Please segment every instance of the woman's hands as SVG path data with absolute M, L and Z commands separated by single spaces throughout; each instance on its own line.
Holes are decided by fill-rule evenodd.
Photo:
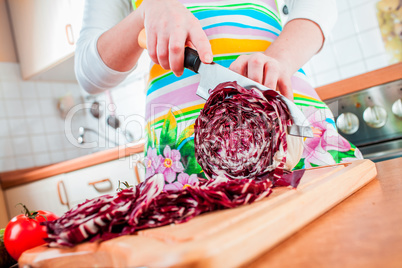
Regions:
M 290 78 L 292 75 L 291 71 L 284 62 L 276 59 L 276 58 L 268 56 L 263 53 L 254 53 L 249 55 L 241 55 L 233 62 L 229 68 L 234 71 L 255 81 L 267 87 L 275 90 L 278 89 L 280 93 L 289 99 L 293 100 L 293 91 L 291 87 L 291 83 Z
M 196 49 L 202 62 L 211 64 L 213 57 L 210 43 L 197 18 L 180 3 L 176 0 L 144 0 L 140 6 L 135 12 L 139 12 L 146 32 L 147 40 L 147 49 L 151 59 L 165 69 L 171 69 L 177 77 L 183 74 L 184 50 L 185 46 L 188 45 Z
M 291 85 L 291 76 L 299 69 L 315 54 L 319 51 L 322 46 L 324 41 L 324 37 L 320 27 L 312 21 L 305 19 L 294 19 L 287 23 L 278 37 L 267 49 L 264 53 L 254 53 L 250 55 L 243 55 L 239 57 L 231 64 L 230 69 L 266 86 L 272 89 L 277 90 L 286 97 L 291 100 L 293 99 L 293 91 Z

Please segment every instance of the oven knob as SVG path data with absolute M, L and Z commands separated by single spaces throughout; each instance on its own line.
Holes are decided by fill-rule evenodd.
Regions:
M 336 124 L 339 130 L 340 129 L 343 133 L 348 134 L 354 134 L 359 128 L 359 121 L 358 117 L 354 114 L 349 112 L 347 112 L 339 115 L 336 121 Z
M 369 127 L 376 128 L 380 128 L 385 125 L 385 124 L 387 120 L 387 114 L 386 110 L 383 107 L 377 105 L 370 107 L 366 108 L 363 114 L 363 118 L 366 123 Z
M 392 107 L 392 111 L 394 115 L 400 118 L 402 118 L 402 99 L 399 99 L 393 103 Z

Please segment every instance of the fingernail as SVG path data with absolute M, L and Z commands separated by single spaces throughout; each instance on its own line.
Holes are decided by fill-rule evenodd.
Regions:
M 207 63 L 211 63 L 213 60 L 213 58 L 211 54 L 206 54 L 205 59 Z

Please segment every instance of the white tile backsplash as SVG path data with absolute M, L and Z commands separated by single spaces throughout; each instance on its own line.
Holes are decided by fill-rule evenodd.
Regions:
M 47 140 L 47 138 L 48 137 L 40 135 L 42 136 L 31 136 L 30 138 L 31 142 L 32 150 L 34 154 L 47 152 L 49 151 L 48 147 L 49 148 Z
M 15 155 L 18 156 L 30 155 L 32 154 L 32 150 L 31 143 L 29 137 L 13 137 L 12 141 L 12 145 L 14 150 Z
M 2 167 L 1 171 L 3 172 L 7 171 L 11 171 L 17 169 L 16 161 L 14 157 L 8 157 L 6 158 L 0 158 L 0 167 Z
M 390 61 L 390 57 L 389 54 L 385 54 L 385 53 L 380 55 L 366 59 L 365 60 L 365 61 L 368 71 L 371 71 L 388 66 Z
M 0 154 L 0 159 L 2 158 L 6 158 L 13 157 L 14 155 L 14 149 L 12 143 L 12 139 L 8 137 L 4 137 L 0 138 L 0 149 L 1 147 Z
M 40 154 L 35 154 L 34 157 L 34 161 L 36 166 L 42 166 L 47 165 L 52 163 L 50 157 L 51 156 L 47 153 L 42 153 Z
M 52 163 L 56 163 L 64 161 L 67 159 L 65 154 L 64 151 L 54 151 L 50 152 L 50 158 L 52 162 Z
M 4 118 L 7 117 L 5 105 L 5 100 L 4 100 L 0 98 L 0 118 Z
M 35 82 L 26 81 L 20 84 L 21 88 L 21 92 L 25 93 L 24 94 L 24 99 L 26 100 L 30 99 L 34 99 L 38 97 L 37 93 L 36 86 Z
M 19 87 L 19 83 L 15 83 L 11 81 L 0 81 L 1 83 L 2 94 L 3 98 L 8 99 L 18 99 L 22 96 L 21 95 Z
M 52 89 L 52 83 L 48 83 L 44 82 L 45 83 L 39 83 L 37 87 L 37 93 L 39 98 L 42 99 L 51 99 L 53 98 Z M 57 85 L 56 83 L 55 85 Z
M 363 53 L 363 57 L 367 58 L 385 53 L 385 49 L 384 45 L 379 28 L 375 28 L 368 31 L 362 33 L 358 35 L 358 40 Z
M 355 31 L 354 23 L 351 10 L 346 10 L 343 12 L 339 13 L 337 22 L 334 27 L 332 31 L 332 40 L 336 41 L 341 40 L 347 37 L 349 37 L 355 35 L 356 29 Z
M 328 71 L 332 69 L 336 68 L 336 64 L 334 52 L 333 48 L 331 43 L 325 43 L 324 46 L 321 51 L 317 55 L 312 58 L 311 63 L 312 68 L 314 69 L 317 74 Z
M 23 117 L 25 114 L 23 105 L 22 100 L 18 99 L 7 99 L 9 100 L 5 100 L 5 106 L 7 115 L 11 115 L 13 117 Z
M 359 45 L 356 36 L 351 36 L 351 37 L 344 39 L 340 41 L 334 42 L 334 49 L 336 57 L 337 58 L 335 58 L 339 66 L 341 66 L 349 64 L 363 59 L 363 56 Z
M 28 135 L 28 131 L 27 124 L 25 118 L 12 118 L 8 120 L 9 131 L 11 136 L 26 136 Z
M 352 13 L 355 23 L 358 32 L 359 31 L 360 32 L 378 27 L 378 23 L 376 15 L 376 10 L 375 5 L 372 1 L 368 0 L 361 0 L 366 2 L 362 5 L 357 6 L 353 8 L 352 9 Z M 355 2 L 355 0 L 351 1 L 349 2 Z
M 15 63 L 10 63 L 0 62 L 0 172 L 36 166 L 45 165 L 65 160 L 74 155 L 82 155 L 92 152 L 72 146 L 67 146 L 65 140 L 64 119 L 60 117 L 57 107 L 57 99 L 69 92 L 75 96 L 79 96 L 83 93 L 77 84 L 70 84 L 36 81 L 26 81 L 22 80 L 19 69 L 19 65 Z M 76 122 L 85 122 L 85 114 L 77 113 Z M 67 155 L 65 151 L 70 150 Z
M 348 65 L 344 65 L 341 69 L 340 67 L 341 77 L 341 79 L 344 79 L 352 77 L 365 72 L 366 71 L 366 67 L 364 63 L 365 62 L 359 61 Z
M 342 78 L 341 77 L 337 69 L 333 70 L 322 73 L 315 75 L 317 85 L 321 85 L 338 81 Z
M 387 54 L 378 25 L 376 14 L 376 4 L 379 0 L 337 0 L 338 12 L 338 19 L 335 26 L 326 42 L 325 46 L 332 49 L 333 55 L 328 49 L 324 49 L 315 56 L 304 67 L 310 70 L 308 74 L 312 82 L 313 86 L 317 87 L 343 79 L 391 65 L 390 64 L 390 58 Z
M 0 137 L 9 137 L 9 131 L 8 120 L 3 118 L 0 118 Z
M 58 113 L 56 103 L 57 105 L 57 103 L 56 99 L 51 98 L 48 98 L 44 99 L 40 99 L 38 100 L 39 102 L 41 113 L 42 116 L 48 116 L 55 115 Z
M 48 147 L 51 152 L 58 151 L 64 150 L 63 149 L 63 145 L 62 135 L 58 134 L 48 134 L 47 137 L 47 141 Z
M 18 156 L 16 159 L 16 163 L 17 169 L 23 169 L 35 166 L 34 160 L 34 156 L 24 155 L 22 156 Z
M 24 110 L 26 118 L 27 117 L 38 117 L 41 115 L 41 111 L 39 101 L 38 103 L 37 99 L 24 99 L 23 102 Z
M 40 134 L 44 134 L 45 132 L 44 124 L 43 120 L 44 121 L 42 117 L 38 116 L 39 117 L 27 117 L 26 120 L 28 132 L 31 135 Z

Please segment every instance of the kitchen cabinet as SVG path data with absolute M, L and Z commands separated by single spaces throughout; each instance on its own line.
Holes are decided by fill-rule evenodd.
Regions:
M 145 171 L 140 164 L 138 174 L 135 168 L 139 159 L 142 159 L 144 153 L 139 153 L 131 156 L 107 162 L 47 178 L 19 186 L 7 189 L 4 192 L 9 218 L 21 213 L 21 208 L 15 204 L 21 203 L 25 204 L 30 210 L 36 210 L 41 209 L 50 211 L 60 216 L 73 207 L 83 202 L 87 199 L 91 199 L 106 194 L 116 194 L 119 183 L 126 181 L 131 185 L 135 185 L 140 181 L 144 181 Z
M 10 14 L 20 65 L 22 77 L 24 79 L 41 80 L 76 81 L 74 71 L 74 54 L 76 42 L 78 38 L 82 23 L 82 18 L 84 6 L 84 0 L 8 0 Z
M 69 206 L 72 207 L 83 202 L 87 199 L 91 199 L 104 194 L 115 194 L 119 186 L 119 182 L 127 182 L 131 185 L 136 185 L 139 181 L 143 181 L 142 172 L 138 180 L 136 176 L 134 166 L 136 163 L 131 160 L 135 158 L 125 157 L 127 158 L 120 159 L 90 167 L 67 173 L 66 172 L 65 188 L 67 193 Z M 125 186 L 121 185 L 121 186 L 124 190 Z
M 68 210 L 67 206 L 59 201 L 60 199 L 58 193 L 57 187 L 60 186 L 60 182 L 65 181 L 66 176 L 64 173 L 59 175 L 55 176 L 20 186 L 8 189 L 4 191 L 5 199 L 7 204 L 8 214 L 10 219 L 15 216 L 22 213 L 22 207 L 17 205 L 19 203 L 25 204 L 29 210 L 45 210 L 50 211 L 60 216 Z M 63 192 L 61 198 L 66 198 Z

